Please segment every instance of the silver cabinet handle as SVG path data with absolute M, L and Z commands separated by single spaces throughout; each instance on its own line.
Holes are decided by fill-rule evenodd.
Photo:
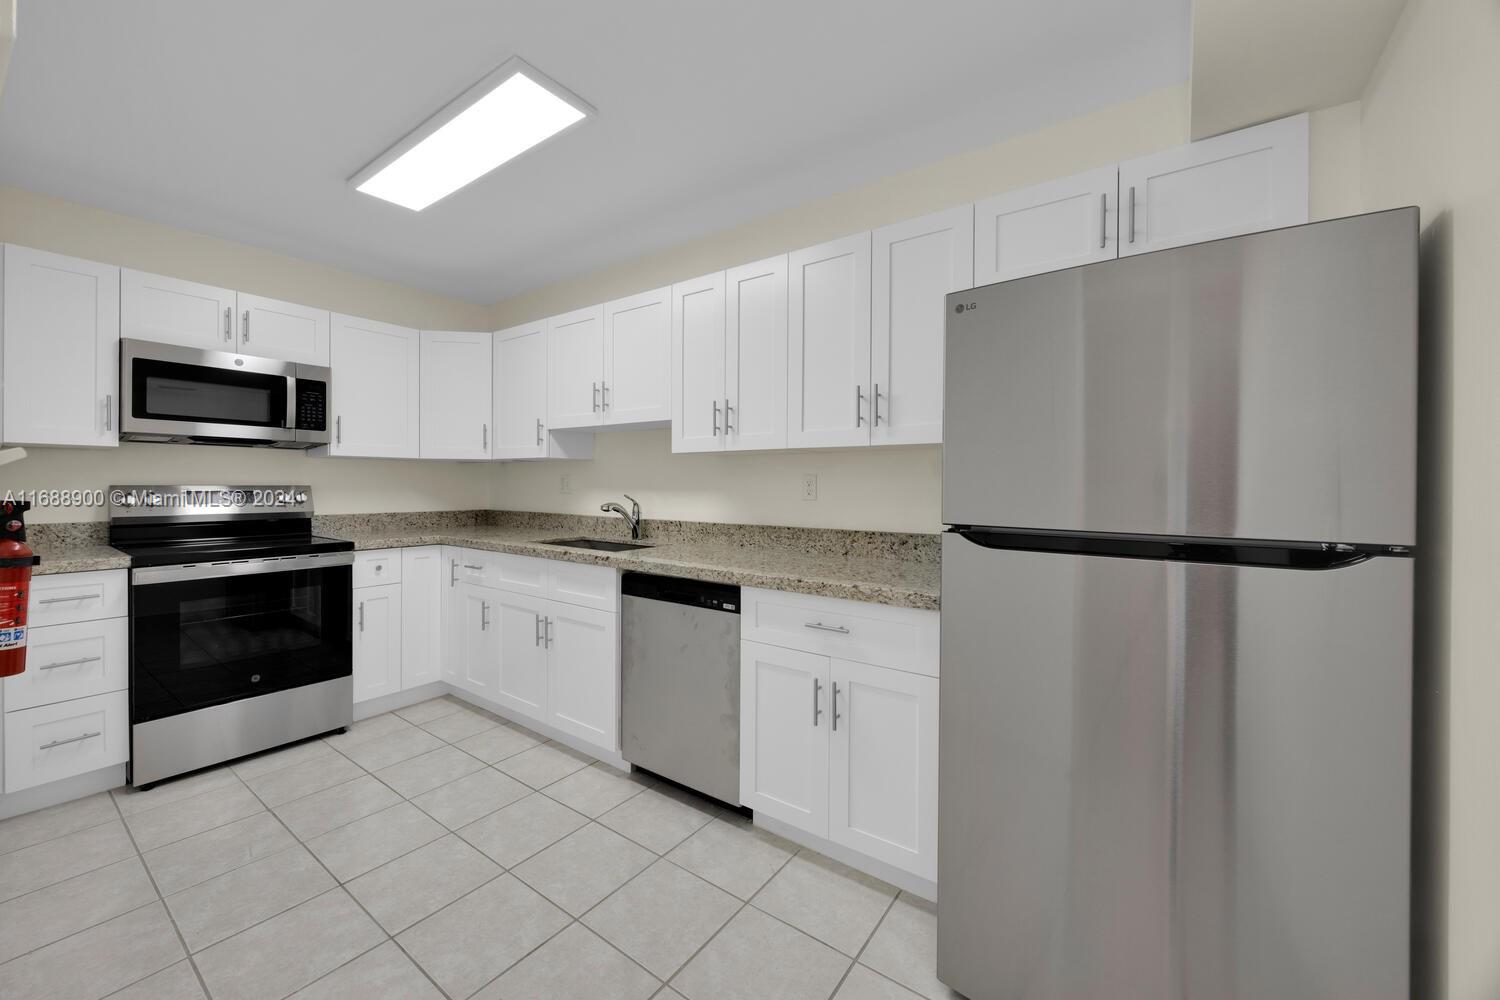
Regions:
M 91 656 L 41 665 L 36 669 L 43 670 L 48 670 L 85 664 L 99 661 L 103 658 L 100 656 Z
M 483 631 L 487 630 L 489 622 L 488 619 L 488 603 L 483 601 L 481 603 L 481 630 Z
M 488 450 L 488 430 L 487 423 L 482 424 L 482 450 Z
M 856 403 L 855 407 L 856 415 L 856 427 L 862 426 L 862 421 L 863 417 L 862 412 L 863 397 L 861 384 L 856 384 Z
M 103 733 L 97 732 L 92 732 L 65 739 L 57 740 L 39 746 L 38 750 L 45 750 L 82 741 L 100 736 Z
M 607 382 L 601 382 L 601 393 L 602 409 L 607 411 L 610 405 L 609 400 L 609 395 L 610 389 Z
M 1134 244 L 1136 237 L 1136 188 L 1132 185 L 1129 189 L 1128 220 L 1128 243 Z
M 226 306 L 224 310 L 224 338 L 227 342 L 232 340 L 232 331 L 231 327 L 232 321 L 232 311 L 231 307 Z
M 364 614 L 365 608 L 365 603 L 362 599 L 359 603 L 358 612 L 358 628 L 360 633 L 365 632 L 365 618 Z
M 464 564 L 464 568 L 468 570 L 475 571 L 481 571 L 485 568 L 481 565 L 475 564 Z
M 724 434 L 729 434 L 733 429 L 730 422 L 731 407 L 729 398 L 725 396 L 724 403 Z
M 554 640 L 554 622 L 549 616 L 544 619 L 544 627 L 545 643 L 546 647 L 550 649 Z
M 534 645 L 540 647 L 542 644 L 543 634 L 542 624 L 543 618 L 538 614 L 534 614 L 535 624 Z
M 113 394 L 107 394 L 104 400 L 104 429 L 107 431 L 112 429 L 113 421 Z
M 821 713 L 820 700 L 820 693 L 821 687 L 820 680 L 814 676 L 812 694 L 813 694 L 812 705 L 812 726 L 817 727 Z
M 850 634 L 850 629 L 843 626 L 828 625 L 820 622 L 813 622 L 805 623 L 806 628 L 817 630 L 837 633 L 846 635 Z
M 600 392 L 598 382 L 591 383 L 592 391 L 592 412 L 599 412 L 600 408 Z
M 1107 242 L 1107 193 L 1101 193 L 1101 216 L 1099 248 L 1104 249 Z
M 719 420 L 719 404 L 717 398 L 712 402 L 713 412 L 713 435 L 717 437 L 720 433 Z
M 536 443 L 539 447 L 544 444 L 543 435 L 543 422 L 541 418 L 538 418 L 536 422 Z
M 38 604 L 46 604 L 67 603 L 77 601 L 96 599 L 102 599 L 103 595 L 102 592 L 65 597 L 43 598 L 38 600 Z
M 833 682 L 831 688 L 831 728 L 833 732 L 837 732 L 839 718 L 838 703 L 839 687 L 837 683 Z
M 450 587 L 456 586 L 458 564 L 456 559 L 450 559 Z
M 249 332 L 250 310 L 245 310 L 242 315 L 242 323 L 241 338 L 243 343 L 249 343 Z
M 880 406 L 881 393 L 879 384 L 874 382 L 872 397 L 872 420 L 873 426 L 878 427 L 881 421 Z
M 336 417 L 336 444 L 341 444 L 341 414 Z

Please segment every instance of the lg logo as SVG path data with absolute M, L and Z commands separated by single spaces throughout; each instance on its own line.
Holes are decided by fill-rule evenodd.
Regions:
M 955 306 L 955 313 L 960 315 L 968 311 L 974 311 L 977 307 L 977 303 L 973 302 L 967 303 L 957 303 Z

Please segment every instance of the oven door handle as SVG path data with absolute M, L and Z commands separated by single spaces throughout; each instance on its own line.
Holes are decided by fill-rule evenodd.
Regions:
M 131 583 L 133 587 L 195 580 L 351 566 L 354 561 L 354 551 L 346 551 L 192 564 L 145 567 L 131 570 Z

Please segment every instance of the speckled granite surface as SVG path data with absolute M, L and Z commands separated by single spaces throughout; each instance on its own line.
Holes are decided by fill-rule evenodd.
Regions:
M 63 522 L 65 523 L 27 524 L 28 543 L 43 562 L 33 570 L 34 575 L 128 568 L 129 556 L 107 545 L 107 524 L 103 522 Z
M 465 512 L 455 515 L 371 515 L 318 517 L 316 532 L 353 540 L 359 550 L 441 544 L 611 566 L 630 570 L 923 609 L 939 608 L 939 536 L 927 535 L 646 520 L 643 540 L 652 548 L 616 553 L 544 545 L 545 540 L 578 536 L 628 540 L 628 532 L 622 519 L 520 512 Z

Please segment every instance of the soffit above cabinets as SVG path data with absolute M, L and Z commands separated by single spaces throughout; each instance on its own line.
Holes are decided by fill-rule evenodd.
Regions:
M 567 5 L 441 0 L 414 21 L 406 0 L 321 0 L 317 3 L 196 4 L 155 0 L 19 0 L 19 34 L 0 106 L 0 182 L 484 303 L 663 248 L 1187 79 L 1189 0 L 950 0 L 933 4 L 764 1 L 686 6 L 665 0 L 587 5 L 586 17 Z M 360 195 L 346 181 L 383 149 L 514 54 L 570 88 L 598 109 L 596 119 L 531 151 L 419 214 Z

